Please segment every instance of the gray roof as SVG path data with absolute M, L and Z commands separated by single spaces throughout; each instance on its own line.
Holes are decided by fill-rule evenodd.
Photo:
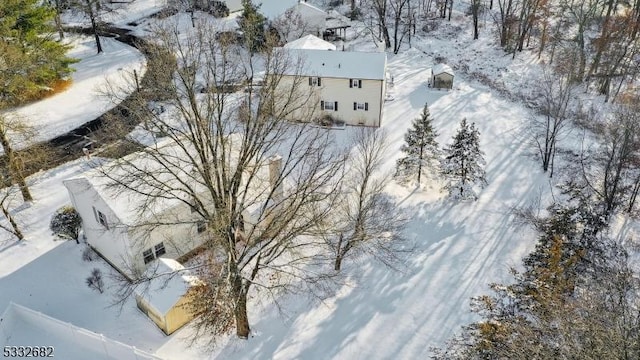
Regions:
M 274 50 L 286 52 L 282 55 L 289 55 L 292 66 L 289 66 L 282 74 L 287 75 L 316 76 L 321 77 L 384 80 L 386 71 L 386 53 L 382 52 L 361 52 L 339 51 L 308 49 L 288 49 L 278 48 Z

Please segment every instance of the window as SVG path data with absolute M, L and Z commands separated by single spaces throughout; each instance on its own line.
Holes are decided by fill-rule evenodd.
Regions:
M 197 232 L 200 233 L 204 232 L 207 228 L 207 226 L 205 222 L 203 221 L 199 221 L 197 224 Z
M 362 103 L 354 102 L 353 105 L 353 110 L 361 110 L 368 111 L 368 102 Z
M 321 101 L 321 109 L 323 110 L 338 111 L 338 102 L 336 101 Z
M 107 229 L 109 229 L 109 228 L 106 215 L 98 210 L 94 207 L 93 206 L 93 210 L 96 221 Z
M 152 250 L 153 249 L 148 249 L 144 251 L 143 250 L 143 255 L 144 263 L 146 264 L 154 260 L 155 258 L 154 254 Z
M 162 255 L 166 254 L 166 250 L 164 245 L 163 242 L 158 243 L 160 244 L 155 245 L 154 249 L 155 251 L 155 256 L 158 257 Z
M 321 86 L 321 78 L 319 77 L 309 77 L 309 86 Z
M 349 82 L 349 87 L 352 88 L 362 88 L 362 80 L 358 79 L 350 79 Z
M 142 254 L 143 256 L 144 263 L 146 264 L 154 260 L 162 255 L 166 254 L 166 250 L 164 245 L 162 241 L 151 248 L 144 250 Z

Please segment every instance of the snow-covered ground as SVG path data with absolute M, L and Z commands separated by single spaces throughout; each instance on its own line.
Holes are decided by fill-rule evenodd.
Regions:
M 81 60 L 72 66 L 75 70 L 71 75 L 73 83 L 71 87 L 65 91 L 42 100 L 14 110 L 12 114 L 37 130 L 37 136 L 29 140 L 33 142 L 45 141 L 66 133 L 96 118 L 116 105 L 110 98 L 103 96 L 107 82 L 115 89 L 121 88 L 123 83 L 129 83 L 135 69 L 139 76 L 143 76 L 145 69 L 145 62 L 144 57 L 138 50 L 111 38 L 101 38 L 104 52 L 100 54 L 96 54 L 96 46 L 93 38 L 86 36 L 69 36 L 68 40 L 73 47 L 69 53 L 70 57 Z
M 385 104 L 382 130 L 388 133 L 390 148 L 384 167 L 390 171 L 399 156 L 404 134 L 425 103 L 429 104 L 441 145 L 449 144 L 462 118 L 475 123 L 480 132 L 481 148 L 485 153 L 488 185 L 480 191 L 478 201 L 457 203 L 445 198 L 436 182 L 418 190 L 390 184 L 388 191 L 411 217 L 406 236 L 415 243 L 415 251 L 408 256 L 405 267 L 396 272 L 369 258 L 344 266 L 345 284 L 335 290 L 335 294 L 322 302 L 291 296 L 283 297 L 284 313 L 268 302 L 254 303 L 248 310 L 253 334 L 246 342 L 231 335 L 222 339 L 213 352 L 190 343 L 193 331 L 188 325 L 168 338 L 128 300 L 121 308 L 110 306 L 116 288 L 112 287 L 101 295 L 87 288 L 84 281 L 93 267 L 100 267 L 106 275 L 111 271 L 105 263 L 81 261 L 83 245 L 53 240 L 48 228 L 51 213 L 69 201 L 61 181 L 88 171 L 92 164 L 82 159 L 30 177 L 36 202 L 13 211 L 27 236 L 21 243 L 0 234 L 0 312 L 11 301 L 170 359 L 388 359 L 427 359 L 430 346 L 440 346 L 465 324 L 474 319 L 468 305 L 470 297 L 487 292 L 489 282 L 509 281 L 509 268 L 519 266 L 521 257 L 534 247 L 535 235 L 528 229 L 514 225 L 512 208 L 525 205 L 542 197 L 542 204 L 550 195 L 550 183 L 531 154 L 524 125 L 532 114 L 528 109 L 466 75 L 476 72 L 499 77 L 509 86 L 516 87 L 538 69 L 532 55 L 524 55 L 511 62 L 482 37 L 490 36 L 486 29 L 479 42 L 469 41 L 470 33 L 444 25 L 438 37 L 415 41 L 414 48 L 389 56 L 389 70 L 394 75 L 393 100 Z M 117 75 L 119 69 L 129 69 L 142 63 L 139 53 L 109 39 L 107 54 L 95 56 L 92 52 L 90 39 L 78 40 L 75 56 L 83 59 L 74 75 L 74 85 L 67 92 L 42 101 L 50 101 L 49 106 L 38 107 L 42 102 L 20 109 L 47 119 L 33 124 L 49 135 L 59 128 L 68 129 L 90 113 L 89 119 L 104 111 L 92 91 L 103 81 L 106 73 Z M 453 91 L 437 91 L 426 88 L 427 74 L 437 55 L 444 57 L 457 67 L 467 63 L 470 69 L 456 74 Z M 361 41 L 347 45 L 365 49 L 375 48 L 364 35 Z M 140 19 L 149 8 L 131 11 L 127 19 Z M 625 223 L 617 227 L 621 233 L 631 227 Z M 157 4 L 156 0 L 144 0 L 137 3 Z M 337 135 L 346 136 L 352 129 L 348 129 Z

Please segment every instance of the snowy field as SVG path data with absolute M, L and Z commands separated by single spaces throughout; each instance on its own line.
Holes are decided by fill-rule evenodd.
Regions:
M 26 240 L 19 243 L 0 234 L 0 311 L 12 301 L 168 359 L 421 359 L 428 358 L 430 346 L 440 346 L 464 325 L 475 319 L 469 308 L 469 297 L 488 292 L 488 283 L 510 281 L 509 268 L 519 266 L 521 258 L 534 247 L 535 236 L 531 230 L 514 225 L 512 208 L 529 204 L 541 196 L 544 204 L 550 195 L 550 182 L 531 153 L 523 123 L 531 116 L 529 109 L 500 96 L 497 92 L 461 73 L 456 74 L 453 91 L 437 91 L 426 88 L 428 70 L 435 64 L 434 56 L 444 56 L 454 64 L 469 63 L 469 72 L 500 73 L 506 84 L 516 87 L 537 68 L 531 57 L 524 56 L 512 63 L 489 45 L 487 32 L 474 44 L 465 28 L 460 41 L 436 37 L 417 42 L 417 48 L 404 50 L 398 55 L 389 55 L 389 71 L 394 75 L 393 100 L 385 105 L 382 130 L 388 134 L 390 148 L 384 167 L 391 171 L 400 152 L 404 134 L 427 101 L 441 145 L 449 144 L 462 118 L 475 123 L 480 132 L 481 148 L 485 153 L 488 186 L 482 189 L 476 202 L 453 202 L 440 192 L 440 184 L 433 182 L 421 190 L 390 184 L 388 191 L 411 218 L 406 234 L 417 246 L 400 271 L 394 271 L 371 259 L 345 265 L 346 281 L 333 296 L 320 303 L 309 299 L 290 297 L 281 298 L 285 310 L 282 314 L 273 304 L 256 302 L 248 309 L 253 334 L 247 342 L 228 335 L 213 352 L 188 344 L 193 331 L 188 325 L 168 338 L 129 300 L 120 307 L 111 305 L 116 288 L 111 287 L 102 295 L 89 289 L 83 282 L 93 267 L 100 267 L 105 275 L 112 271 L 102 262 L 85 262 L 80 258 L 84 245 L 54 240 L 47 227 L 55 209 L 70 202 L 61 180 L 77 176 L 90 169 L 91 163 L 81 159 L 29 178 L 36 199 L 32 204 L 15 209 L 14 214 L 25 230 Z M 106 54 L 95 56 L 90 38 L 77 39 L 72 56 L 82 59 L 73 75 L 75 83 L 68 91 L 19 110 L 39 128 L 42 140 L 60 134 L 99 115 L 109 106 L 96 97 L 95 90 L 111 76 L 143 67 L 143 60 L 138 52 L 111 39 L 105 39 Z M 126 20 L 137 19 L 151 9 L 142 7 L 137 13 L 132 11 Z M 363 41 L 349 46 L 366 49 L 376 47 Z M 336 132 L 338 136 L 348 136 L 351 129 Z M 156 0 L 147 0 L 146 5 L 157 6 Z M 631 225 L 624 223 L 617 227 L 624 230 Z
M 145 70 L 144 56 L 134 48 L 110 38 L 101 38 L 104 52 L 100 54 L 96 53 L 95 41 L 92 37 L 82 36 L 68 36 L 73 47 L 69 53 L 70 57 L 81 60 L 72 66 L 75 70 L 71 75 L 73 83 L 69 89 L 63 92 L 26 106 L 13 110 L 13 115 L 38 130 L 33 142 L 45 141 L 66 133 L 96 118 L 105 112 L 116 106 L 111 99 L 101 95 L 104 91 L 107 83 L 117 88 L 131 79 L 134 69 L 142 76 Z
M 442 196 L 437 185 L 420 191 L 391 185 L 390 191 L 412 218 L 407 234 L 418 246 L 401 272 L 394 272 L 378 263 L 368 260 L 356 266 L 347 266 L 344 273 L 351 274 L 348 283 L 326 302 L 310 306 L 305 299 L 284 299 L 290 306 L 284 317 L 267 304 L 249 309 L 255 336 L 245 343 L 231 338 L 216 350 L 215 357 L 256 359 L 271 358 L 291 359 L 354 358 L 424 358 L 430 346 L 439 345 L 472 318 L 468 308 L 469 297 L 486 291 L 488 282 L 508 280 L 508 267 L 517 266 L 520 258 L 533 247 L 533 237 L 513 227 L 510 208 L 526 203 L 547 184 L 533 160 L 523 155 L 525 148 L 519 125 L 526 112 L 519 105 L 502 100 L 480 85 L 457 79 L 455 89 L 451 92 L 430 90 L 424 85 L 431 60 L 418 51 L 410 50 L 390 59 L 390 67 L 395 75 L 395 100 L 386 104 L 383 127 L 389 136 L 391 151 L 385 166 L 390 170 L 398 156 L 403 135 L 426 101 L 429 103 L 441 144 L 448 143 L 463 116 L 476 123 L 481 133 L 481 145 L 486 154 L 488 186 L 482 191 L 477 202 L 455 204 Z M 26 230 L 27 241 L 17 244 L 5 241 L 0 251 L 0 309 L 12 301 L 148 351 L 157 351 L 168 358 L 207 358 L 196 348 L 186 349 L 185 337 L 192 331 L 187 327 L 167 339 L 129 300 L 119 315 L 117 307 L 110 307 L 110 294 L 99 295 L 85 286 L 84 279 L 95 264 L 81 261 L 81 247 L 71 242 L 54 242 L 47 228 L 50 216 L 57 207 L 69 202 L 61 180 L 78 175 L 90 167 L 84 159 L 72 163 L 32 178 L 36 203 L 17 214 Z

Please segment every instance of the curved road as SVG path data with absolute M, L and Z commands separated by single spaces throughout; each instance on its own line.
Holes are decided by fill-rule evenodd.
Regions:
M 104 128 L 105 120 L 109 118 L 109 122 L 116 121 L 122 130 L 128 133 L 136 126 L 139 121 L 129 117 L 129 105 L 133 96 L 137 95 L 135 91 L 127 97 L 124 101 L 102 115 L 63 135 L 58 136 L 43 143 L 36 144 L 18 153 L 24 153 L 24 175 L 28 176 L 38 171 L 52 168 L 64 163 L 84 156 L 82 149 L 88 142 L 87 138 L 96 139 L 100 148 L 104 148 L 108 145 L 114 145 L 117 141 L 110 130 Z M 147 59 L 147 70 L 139 81 L 144 87 L 146 75 L 154 72 L 158 62 L 151 61 L 145 48 L 146 41 L 131 34 L 129 30 L 114 27 L 110 27 L 101 31 L 101 36 L 113 37 L 117 40 L 140 50 Z M 28 157 L 29 151 L 32 147 L 41 147 L 44 144 L 47 150 L 51 154 L 44 163 Z M 120 147 L 113 152 L 122 155 L 135 151 L 135 147 L 124 148 Z M 90 29 L 82 28 L 74 28 L 67 30 L 84 33 L 90 33 Z

